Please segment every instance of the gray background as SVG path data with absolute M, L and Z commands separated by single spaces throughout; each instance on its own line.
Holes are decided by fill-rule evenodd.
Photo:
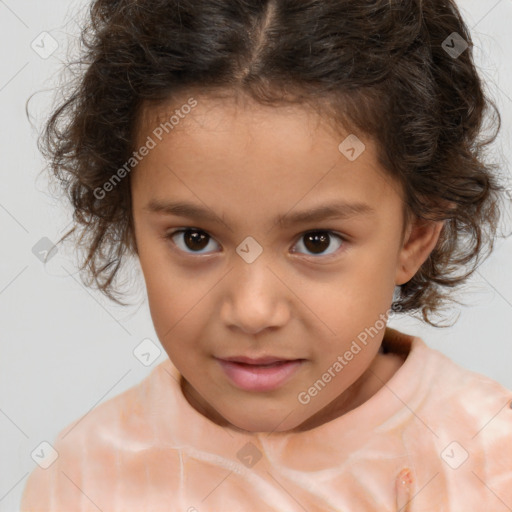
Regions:
M 45 164 L 36 147 L 37 130 L 49 108 L 57 74 L 66 58 L 71 36 L 76 36 L 87 2 L 0 0 L 0 44 L 2 48 L 0 75 L 0 153 L 1 157 L 0 230 L 3 239 L 0 275 L 0 511 L 16 511 L 26 478 L 36 465 L 30 454 L 43 441 L 52 441 L 60 430 L 95 406 L 137 383 L 165 358 L 164 352 L 148 368 L 134 357 L 133 350 L 146 337 L 158 345 L 145 298 L 142 278 L 137 275 L 137 262 L 133 262 L 130 285 L 134 290 L 131 307 L 123 308 L 108 302 L 98 293 L 84 287 L 78 276 L 73 254 L 62 249 L 45 266 L 33 253 L 33 247 L 45 237 L 56 243 L 70 222 L 70 212 L 49 189 L 43 169 Z M 480 268 L 465 290 L 464 298 L 470 305 L 454 311 L 461 314 L 456 324 L 448 329 L 436 329 L 412 319 L 393 320 L 390 325 L 422 337 L 430 346 L 438 349 L 463 366 L 491 377 L 512 389 L 512 337 L 510 331 L 512 323 L 512 237 L 498 242 L 495 252 Z M 512 34 L 510 27 L 512 4 L 510 0 L 461 0 L 459 4 L 472 30 L 477 61 L 489 91 L 502 111 L 504 125 L 494 152 L 507 165 L 511 155 L 512 99 Z M 25 117 L 26 98 L 35 93 L 30 107 L 33 127 Z M 38 54 L 31 45 L 43 52 L 51 50 L 52 38 L 59 46 L 50 56 Z

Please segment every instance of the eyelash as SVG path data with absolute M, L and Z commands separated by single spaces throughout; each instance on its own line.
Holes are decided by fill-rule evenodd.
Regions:
M 299 235 L 297 240 L 294 244 L 294 246 L 303 239 L 304 236 L 308 234 L 326 234 L 337 237 L 342 243 L 340 248 L 330 254 L 324 255 L 321 254 L 317 255 L 305 255 L 314 259 L 334 257 L 339 252 L 344 250 L 344 247 L 348 241 L 347 238 L 334 231 L 326 229 L 314 229 L 303 232 Z M 187 232 L 204 233 L 211 240 L 215 240 L 205 231 L 198 228 L 180 228 L 167 233 L 164 235 L 164 239 L 171 241 L 176 247 L 177 245 L 173 239 L 176 235 Z M 188 255 L 196 255 L 201 256 L 206 253 L 194 252 L 188 252 L 178 248 L 177 250 Z M 292 251 L 295 253 L 299 251 Z

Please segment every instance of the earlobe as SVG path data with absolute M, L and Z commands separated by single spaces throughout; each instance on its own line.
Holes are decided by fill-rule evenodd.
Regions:
M 399 256 L 397 266 L 395 281 L 395 285 L 402 285 L 409 281 L 416 273 L 435 247 L 439 239 L 442 229 L 444 225 L 444 221 L 435 221 L 416 218 L 408 228 Z

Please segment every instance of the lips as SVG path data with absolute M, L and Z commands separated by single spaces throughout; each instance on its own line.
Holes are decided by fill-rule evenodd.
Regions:
M 235 362 L 248 364 L 253 365 L 264 365 L 283 362 L 292 361 L 292 360 L 284 358 L 271 356 L 267 356 L 258 358 L 252 358 L 244 356 L 234 356 L 236 357 L 224 358 L 222 360 L 231 362 Z
M 222 369 L 232 384 L 241 389 L 248 391 L 269 391 L 277 388 L 281 386 L 293 376 L 306 360 L 300 359 L 291 360 L 269 356 L 258 358 L 250 358 L 243 356 L 237 356 L 232 358 L 222 359 L 217 359 Z

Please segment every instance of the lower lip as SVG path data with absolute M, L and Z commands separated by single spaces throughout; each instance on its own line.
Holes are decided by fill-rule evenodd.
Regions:
M 250 365 L 217 359 L 225 373 L 235 386 L 248 391 L 269 391 L 277 388 L 283 385 L 296 372 L 303 362 L 303 360 L 296 360 L 285 362 L 272 366 L 264 366 Z

